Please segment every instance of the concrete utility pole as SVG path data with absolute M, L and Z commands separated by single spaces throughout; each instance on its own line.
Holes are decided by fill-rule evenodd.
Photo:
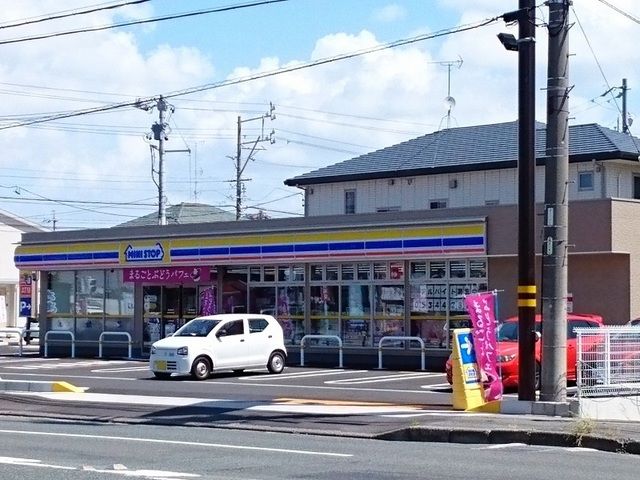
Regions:
M 569 112 L 568 57 L 568 28 L 569 0 L 548 0 L 549 10 L 549 26 L 547 97 L 547 114 L 545 180 L 544 237 L 542 248 L 542 300 L 544 325 L 542 339 L 541 401 L 566 402 L 567 350 L 566 346 L 567 332 L 568 217 L 569 145 L 568 118 Z
M 535 343 L 537 339 L 535 329 L 536 296 L 535 271 L 535 164 L 536 160 L 535 141 L 535 6 L 534 0 L 519 0 L 519 10 L 502 14 L 503 20 L 508 23 L 518 21 L 520 38 L 516 39 L 512 34 L 499 33 L 498 38 L 507 50 L 518 52 L 518 287 L 517 287 L 519 376 L 518 395 L 519 400 L 535 401 Z
M 519 78 L 519 117 L 518 148 L 519 152 L 518 171 L 518 290 L 519 342 L 519 381 L 518 400 L 535 401 L 535 324 L 536 302 L 535 259 L 535 108 L 535 0 L 519 0 L 520 11 L 518 48 L 519 62 L 518 74 Z
M 622 132 L 628 134 L 629 134 L 628 116 L 627 111 L 627 90 L 628 92 L 627 83 L 627 79 L 623 77 L 621 91 L 622 101 Z
M 158 187 L 159 191 L 158 210 L 158 225 L 166 225 L 166 199 L 164 193 L 164 155 L 165 125 L 165 112 L 167 109 L 167 105 L 161 95 L 157 102 L 157 107 L 159 114 L 159 120 L 156 126 L 159 127 L 157 136 L 158 144 L 158 155 L 159 159 L 158 166 Z M 154 135 L 156 132 L 154 129 Z
M 264 119 L 275 120 L 275 107 L 271 102 L 269 111 L 263 115 L 243 120 L 240 115 L 237 118 L 237 147 L 235 159 L 236 173 L 236 177 L 233 181 L 236 186 L 236 220 L 240 220 L 242 212 L 242 204 L 243 182 L 251 179 L 243 179 L 242 175 L 249 161 L 253 159 L 253 154 L 255 153 L 258 143 L 268 141 L 272 144 L 275 143 L 275 132 L 273 129 L 268 137 L 264 135 Z M 261 134 L 253 141 L 246 143 L 242 143 L 242 124 L 247 122 L 261 120 L 262 124 Z M 251 145 L 251 150 L 243 164 L 242 162 L 242 149 L 244 145 Z
M 159 116 L 158 122 L 152 124 L 152 136 L 146 136 L 149 140 L 153 139 L 158 141 L 158 146 L 150 145 L 153 159 L 153 149 L 157 149 L 158 153 L 158 168 L 157 172 L 153 168 L 152 163 L 152 175 L 158 173 L 158 181 L 156 184 L 158 188 L 158 225 L 167 225 L 166 212 L 165 182 L 164 161 L 165 153 L 184 152 L 190 152 L 190 149 L 169 150 L 165 149 L 164 142 L 168 140 L 167 123 L 165 117 L 165 112 L 169 110 L 170 112 L 174 112 L 174 107 L 166 102 L 161 95 L 155 103 Z M 150 111 L 154 105 L 148 102 L 145 103 L 137 102 L 136 107 L 146 111 Z

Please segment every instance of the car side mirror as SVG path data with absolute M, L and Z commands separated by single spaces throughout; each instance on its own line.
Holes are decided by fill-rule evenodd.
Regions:
M 541 332 L 537 331 L 535 333 L 535 341 L 537 342 L 541 340 L 541 336 L 542 336 Z
M 216 334 L 217 337 L 227 336 L 228 333 L 226 329 L 220 329 Z

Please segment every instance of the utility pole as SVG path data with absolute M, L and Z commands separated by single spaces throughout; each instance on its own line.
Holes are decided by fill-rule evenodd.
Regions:
M 542 257 L 542 309 L 544 325 L 542 337 L 541 401 L 566 402 L 567 360 L 567 341 L 568 228 L 569 136 L 568 127 L 569 105 L 568 39 L 569 35 L 568 17 L 570 0 L 547 0 L 549 7 L 549 24 L 547 96 L 547 115 L 545 177 L 545 200 Z
M 192 152 L 189 148 L 185 149 L 171 150 L 165 149 L 164 142 L 168 140 L 168 123 L 166 120 L 165 112 L 174 113 L 174 107 L 166 102 L 164 98 L 160 96 L 155 103 L 137 101 L 134 105 L 138 108 L 149 112 L 154 106 L 157 108 L 159 116 L 158 121 L 151 126 L 152 134 L 147 136 L 147 140 L 158 140 L 158 146 L 150 145 L 152 158 L 152 178 L 154 173 L 158 173 L 158 181 L 153 180 L 158 189 L 158 225 L 167 225 L 166 212 L 164 158 L 166 153 L 185 152 Z M 153 165 L 153 151 L 155 148 L 158 152 L 158 171 L 154 170 Z
M 629 129 L 627 114 L 627 90 L 628 92 L 627 83 L 627 79 L 623 77 L 622 84 L 622 88 L 621 86 L 622 92 L 621 91 L 622 99 L 622 132 L 626 134 L 630 134 Z
M 535 401 L 535 343 L 537 339 L 535 328 L 536 296 L 535 269 L 535 131 L 535 4 L 533 0 L 519 0 L 519 10 L 502 14 L 503 20 L 508 23 L 518 21 L 520 38 L 516 39 L 512 34 L 499 33 L 498 38 L 507 50 L 518 52 L 518 285 L 517 289 L 518 323 L 518 344 L 519 366 L 518 399 L 526 401 Z
M 249 161 L 253 159 L 253 154 L 255 153 L 258 143 L 268 141 L 272 144 L 275 143 L 275 132 L 273 129 L 268 137 L 264 135 L 264 119 L 275 120 L 275 106 L 270 102 L 269 111 L 263 115 L 243 120 L 240 115 L 237 118 L 237 144 L 235 160 L 236 174 L 236 178 L 232 181 L 236 186 L 236 220 L 240 220 L 242 209 L 243 182 L 251 179 L 243 179 L 242 175 Z M 242 142 L 242 124 L 247 122 L 261 120 L 262 124 L 261 133 L 256 140 L 245 143 Z M 243 164 L 242 160 L 242 150 L 244 145 L 251 145 L 251 150 Z
M 159 121 L 152 126 L 152 130 L 154 135 L 154 139 L 158 141 L 158 225 L 166 225 L 166 199 L 164 193 L 165 188 L 164 187 L 164 142 L 166 138 L 165 130 L 166 126 L 165 119 L 165 113 L 167 109 L 167 104 L 161 95 L 155 104 L 159 114 Z
M 55 210 L 52 210 L 52 222 L 51 220 L 52 226 L 52 231 L 56 231 L 57 220 L 55 214 Z
M 536 301 L 535 265 L 535 96 L 535 0 L 519 0 L 520 11 L 518 48 L 519 62 L 518 74 L 519 108 L 518 148 L 519 152 L 518 169 L 518 304 L 519 328 L 519 381 L 518 400 L 535 401 L 535 323 Z

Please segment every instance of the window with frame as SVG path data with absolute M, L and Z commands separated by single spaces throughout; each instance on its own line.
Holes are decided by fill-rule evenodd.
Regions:
M 578 172 L 578 187 L 579 191 L 589 191 L 594 189 L 594 175 L 593 171 L 587 171 L 583 172 Z
M 447 201 L 445 200 L 431 200 L 429 203 L 429 208 L 432 209 L 438 209 L 447 208 Z
M 640 175 L 634 175 L 633 180 L 633 198 L 636 199 L 640 199 Z
M 344 214 L 356 214 L 356 190 L 346 190 L 344 197 Z

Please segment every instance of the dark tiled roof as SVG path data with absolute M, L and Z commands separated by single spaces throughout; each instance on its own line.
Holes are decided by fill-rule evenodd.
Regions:
M 518 121 L 504 123 L 447 129 L 426 135 L 288 179 L 284 183 L 290 186 L 334 182 L 453 172 L 515 167 L 518 159 Z M 640 153 L 640 139 L 594 124 L 570 126 L 570 162 L 615 159 L 637 160 Z M 545 155 L 546 129 L 544 124 L 536 123 L 536 155 L 539 164 L 543 163 Z
M 182 224 L 205 223 L 235 220 L 235 214 L 220 209 L 206 204 L 188 203 L 180 203 L 180 204 L 167 207 L 166 214 L 167 224 Z M 157 211 L 150 214 L 123 223 L 117 226 L 141 226 L 158 225 L 158 216 Z

